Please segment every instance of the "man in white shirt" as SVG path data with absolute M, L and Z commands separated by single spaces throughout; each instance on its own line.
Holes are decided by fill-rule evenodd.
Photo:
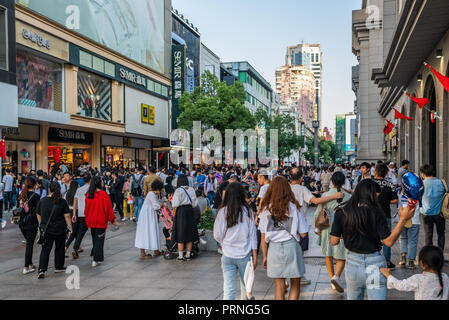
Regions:
M 5 176 L 3 177 L 4 191 L 4 196 L 5 212 L 8 212 L 12 210 L 14 206 L 13 202 L 12 195 L 14 180 L 10 169 L 6 169 L 5 172 Z
M 3 194 L 4 186 L 2 182 L 0 182 L 0 218 L 1 228 L 4 229 L 6 225 L 6 221 L 3 221 Z
M 387 176 L 386 175 L 386 180 L 394 184 L 395 185 L 397 185 L 397 176 L 395 170 L 395 164 L 394 162 L 390 162 L 390 164 L 388 166 L 389 170 Z
M 84 186 L 77 189 L 74 200 L 74 206 L 73 204 L 74 211 L 72 221 L 75 224 L 73 228 L 73 232 L 76 236 L 75 241 L 73 248 L 72 255 L 74 259 L 79 259 L 79 253 L 83 251 L 80 249 L 81 243 L 88 229 L 85 220 L 85 205 L 86 195 L 89 189 L 90 185 L 91 178 L 90 174 L 85 174 L 85 176 L 83 177 L 85 184 Z M 66 243 L 66 248 L 70 247 L 70 243 Z

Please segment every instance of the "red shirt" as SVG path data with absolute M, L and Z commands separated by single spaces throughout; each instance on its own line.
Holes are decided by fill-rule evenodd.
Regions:
M 108 194 L 104 191 L 99 191 L 94 194 L 94 199 L 89 199 L 87 195 L 85 202 L 85 214 L 86 224 L 88 228 L 94 228 L 107 229 L 108 222 L 115 223 L 115 215 L 113 211 L 113 207 Z

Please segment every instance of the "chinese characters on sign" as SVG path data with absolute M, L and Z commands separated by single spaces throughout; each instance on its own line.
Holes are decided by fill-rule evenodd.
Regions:
M 173 88 L 174 92 L 173 97 L 176 101 L 181 98 L 182 94 L 184 93 L 185 87 L 185 46 L 180 45 L 178 46 L 173 46 Z
M 49 50 L 51 49 L 50 44 L 50 40 L 46 40 L 41 36 L 36 33 L 34 33 L 24 28 L 22 33 L 24 38 L 31 41 L 36 44 L 40 47 L 44 47 L 48 49 Z
M 124 68 L 120 68 L 119 73 L 120 78 L 141 86 L 146 87 L 147 83 L 146 84 L 146 79 L 145 77 L 135 73 L 131 71 L 125 70 Z

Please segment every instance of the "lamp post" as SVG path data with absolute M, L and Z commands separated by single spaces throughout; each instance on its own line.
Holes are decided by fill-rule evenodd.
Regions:
M 320 125 L 319 121 L 314 121 L 313 120 L 312 125 L 314 129 L 314 166 L 317 167 L 319 166 L 319 141 L 318 132 Z

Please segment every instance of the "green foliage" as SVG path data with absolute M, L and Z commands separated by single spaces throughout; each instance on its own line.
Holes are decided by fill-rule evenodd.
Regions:
M 320 162 L 327 164 L 335 162 L 336 156 L 336 147 L 333 141 L 327 141 L 321 137 L 319 139 L 319 156 Z M 314 163 L 314 138 L 307 138 L 306 143 L 308 151 L 305 155 L 306 158 L 309 162 Z
M 241 129 L 244 131 L 248 129 L 253 129 L 257 126 L 253 115 L 245 106 L 245 99 L 246 95 L 244 89 L 243 84 L 239 82 L 235 82 L 232 86 L 228 86 L 225 82 L 219 82 L 216 76 L 207 71 L 202 79 L 202 85 L 196 88 L 192 94 L 185 92 L 179 101 L 179 105 L 181 112 L 179 119 L 179 128 L 185 129 L 191 132 L 194 121 L 202 121 L 202 130 L 215 128 L 221 132 L 223 137 L 226 129 Z
M 255 114 L 255 118 L 257 122 L 260 127 L 266 129 L 267 138 L 269 143 L 270 133 L 271 129 L 278 129 L 278 151 L 279 159 L 284 159 L 290 156 L 292 152 L 301 148 L 304 147 L 304 138 L 300 136 L 296 135 L 295 120 L 291 117 L 285 114 L 281 115 L 275 115 L 271 117 L 268 114 L 264 109 L 258 108 Z
M 200 222 L 198 226 L 198 229 L 203 229 L 213 231 L 215 219 L 213 215 L 212 210 L 209 208 L 207 208 L 204 214 L 201 218 Z

